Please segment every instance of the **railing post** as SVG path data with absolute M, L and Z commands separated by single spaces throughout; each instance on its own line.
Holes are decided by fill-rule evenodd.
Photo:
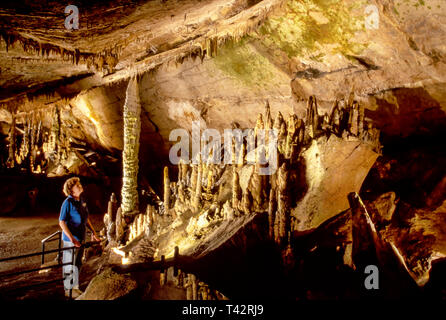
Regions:
M 58 240 L 58 247 L 59 251 L 57 255 L 57 260 L 60 265 L 61 261 L 61 250 L 60 252 L 61 246 L 61 232 L 57 235 L 59 235 Z

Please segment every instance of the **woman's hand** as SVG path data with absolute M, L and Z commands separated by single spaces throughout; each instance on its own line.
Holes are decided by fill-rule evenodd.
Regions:
M 99 237 L 98 237 L 96 233 L 92 233 L 91 236 L 91 241 L 101 241 Z
M 81 244 L 78 240 L 77 241 L 74 237 L 71 242 L 73 243 L 75 247 L 80 247 L 81 245 Z

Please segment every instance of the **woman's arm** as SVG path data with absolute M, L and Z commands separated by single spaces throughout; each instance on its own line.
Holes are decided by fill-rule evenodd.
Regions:
M 99 237 L 97 236 L 96 231 L 95 231 L 89 218 L 87 218 L 87 225 L 93 233 L 93 237 L 94 241 L 100 241 Z
M 61 220 L 60 219 L 59 224 L 63 231 L 74 245 L 77 247 L 80 247 L 81 245 L 79 241 L 75 239 L 71 232 L 70 231 L 65 221 Z

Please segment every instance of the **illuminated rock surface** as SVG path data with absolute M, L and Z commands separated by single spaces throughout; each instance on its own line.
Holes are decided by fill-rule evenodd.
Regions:
M 363 288 L 363 271 L 356 268 L 359 260 L 353 244 L 360 240 L 369 245 L 363 256 L 372 261 L 376 244 L 365 231 L 354 239 L 355 225 L 347 195 L 355 191 L 362 198 L 380 240 L 394 245 L 399 256 L 385 246 L 381 259 L 376 259 L 384 279 L 397 273 L 398 289 L 386 287 L 381 296 L 390 297 L 421 293 L 402 289 L 412 287 L 411 277 L 423 293 L 444 297 L 442 284 L 434 283 L 428 272 L 441 273 L 445 250 L 446 150 L 444 138 L 446 125 L 445 6 L 442 0 L 374 1 L 372 8 L 377 16 L 366 12 L 369 1 L 249 0 L 80 1 L 80 30 L 67 31 L 64 26 L 64 1 L 32 2 L 22 0 L 0 5 L 0 173 L 4 182 L 0 187 L 1 215 L 17 217 L 48 208 L 58 210 L 60 184 L 70 175 L 78 175 L 92 186 L 86 193 L 94 213 L 104 215 L 104 253 L 97 267 L 101 270 L 83 297 L 87 299 L 144 298 L 155 299 L 277 297 L 296 299 L 341 298 L 373 296 Z M 169 162 L 169 150 L 176 141 L 168 141 L 172 130 L 180 128 L 192 131 L 192 121 L 197 121 L 202 129 L 277 129 L 279 133 L 277 173 L 266 177 L 256 174 L 260 164 L 245 163 L 254 156 L 242 154 L 245 162 L 239 165 L 184 164 L 181 168 Z M 130 279 L 116 269 L 141 265 L 147 268 L 162 257 L 172 258 L 176 246 L 185 259 L 183 276 L 173 276 L 172 267 L 163 275 L 151 270 L 147 279 L 132 270 Z M 140 105 L 140 135 L 125 130 L 126 88 L 139 88 L 130 106 Z M 405 272 L 386 263 L 396 257 L 405 263 Z M 139 143 L 139 157 L 123 160 L 122 151 L 135 154 Z M 122 190 L 122 166 L 132 169 L 124 181 L 126 191 Z M 106 205 L 112 192 L 119 197 L 109 211 Z M 38 188 L 37 207 L 31 205 L 33 188 Z

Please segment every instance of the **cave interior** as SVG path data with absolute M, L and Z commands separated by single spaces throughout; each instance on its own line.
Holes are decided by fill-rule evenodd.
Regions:
M 80 299 L 190 300 L 263 299 L 314 300 L 334 299 L 423 298 L 446 299 L 446 4 L 441 0 L 248 0 L 73 0 L 68 11 L 66 1 L 53 0 L 1 2 L 0 8 L 0 258 L 40 251 L 41 239 L 58 230 L 58 213 L 65 198 L 61 188 L 68 177 L 79 177 L 84 187 L 83 195 L 101 242 L 85 251 Z M 0 299 L 63 299 L 62 284 L 23 290 L 16 289 L 37 280 L 26 274 L 0 283 Z M 0 262 L 0 274 L 40 266 L 40 257 L 25 263 Z

